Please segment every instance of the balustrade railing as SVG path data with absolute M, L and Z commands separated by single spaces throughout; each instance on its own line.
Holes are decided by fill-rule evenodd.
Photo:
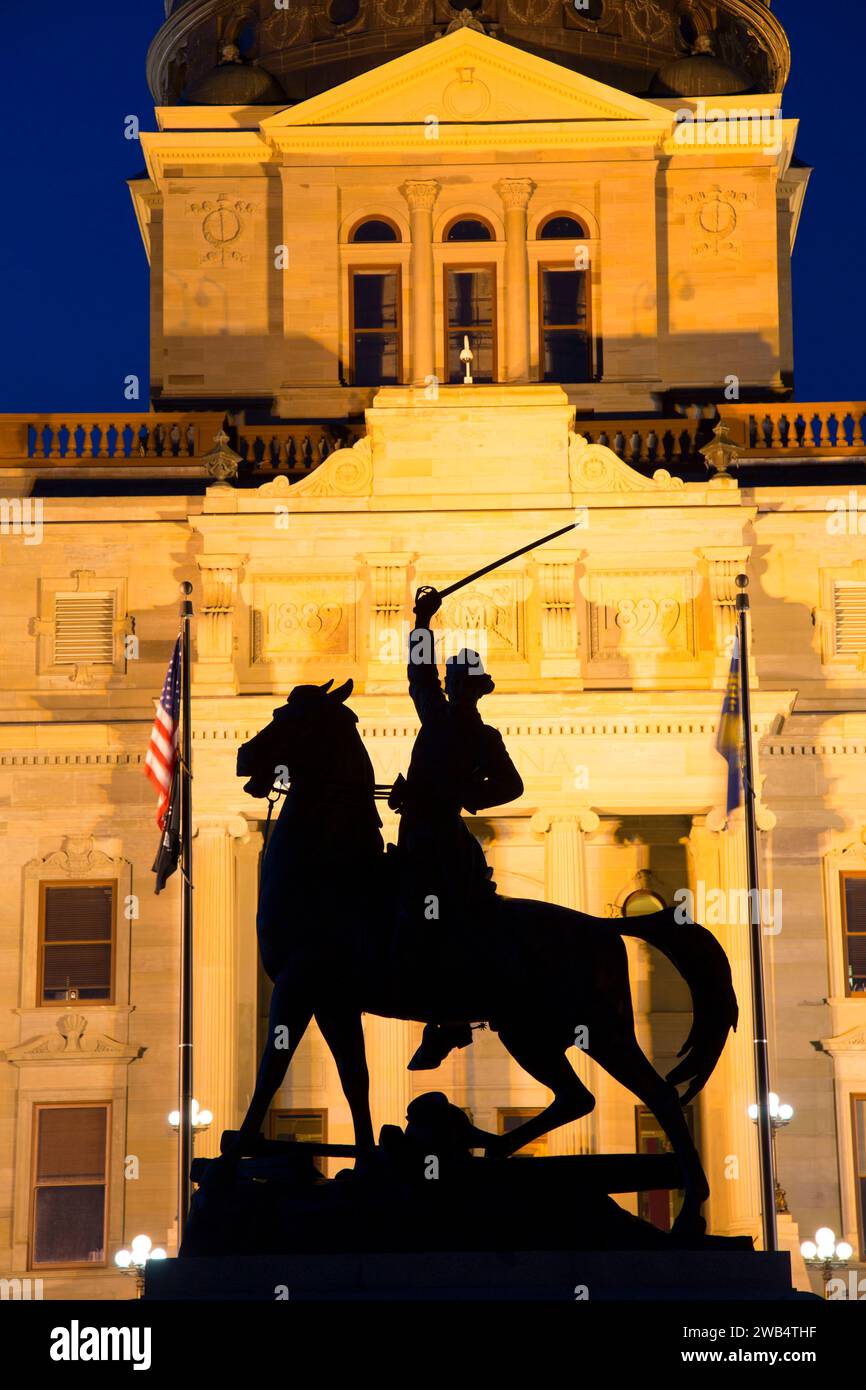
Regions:
M 299 424 L 266 426 L 241 426 L 237 433 L 237 450 L 246 463 L 251 464 L 256 473 L 285 473 L 296 479 L 305 476 L 327 458 L 338 447 L 351 447 L 366 432 L 363 423 L 325 425 L 304 422 Z
M 81 461 L 98 465 L 153 460 L 192 462 L 214 447 L 214 439 L 224 420 L 224 413 L 128 414 L 106 412 L 97 414 L 0 415 L 0 460 L 31 460 L 61 466 Z
M 604 444 L 633 466 L 675 468 L 703 463 L 700 451 L 711 438 L 719 417 L 727 424 L 731 440 L 746 460 L 860 456 L 866 455 L 866 402 L 762 404 L 724 403 L 715 417 L 707 411 L 704 417 L 577 418 L 575 429 L 591 442 Z M 212 450 L 225 416 L 217 412 L 0 415 L 0 468 L 30 464 L 49 469 L 80 464 L 100 468 L 155 464 L 199 468 L 203 457 Z M 238 426 L 234 443 L 248 474 L 269 476 L 281 472 L 296 480 L 311 472 L 338 447 L 350 447 L 366 432 L 363 422 L 295 423 Z
M 803 403 L 791 402 L 766 405 L 724 404 L 720 413 L 728 425 L 731 439 L 749 454 L 770 455 L 801 455 L 812 458 L 827 453 L 857 455 L 866 451 L 866 402 Z
M 606 446 L 631 465 L 645 465 L 661 468 L 703 462 L 698 450 L 712 438 L 715 419 L 697 420 L 681 417 L 667 418 L 653 417 L 605 420 L 589 417 L 575 422 L 575 431 L 590 442 Z

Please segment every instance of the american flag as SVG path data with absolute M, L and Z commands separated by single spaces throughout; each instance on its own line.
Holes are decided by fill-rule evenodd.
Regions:
M 145 760 L 145 772 L 158 793 L 157 820 L 160 830 L 164 830 L 166 812 L 168 808 L 173 775 L 178 755 L 177 749 L 180 709 L 181 640 L 179 636 L 175 645 L 158 705 Z
M 726 812 L 729 816 L 742 800 L 742 781 L 740 763 L 742 741 L 739 668 L 740 661 L 739 644 L 739 633 L 735 631 L 730 670 L 717 733 L 716 749 L 726 759 L 728 770 Z

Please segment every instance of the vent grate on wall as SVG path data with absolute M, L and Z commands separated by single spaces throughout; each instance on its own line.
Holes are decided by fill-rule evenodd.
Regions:
M 114 641 L 113 630 L 115 595 L 108 592 L 79 593 L 57 594 L 55 600 L 55 628 L 54 661 L 57 665 L 114 664 Z
M 866 651 L 866 582 L 837 582 L 834 588 L 835 651 L 838 656 L 858 656 Z

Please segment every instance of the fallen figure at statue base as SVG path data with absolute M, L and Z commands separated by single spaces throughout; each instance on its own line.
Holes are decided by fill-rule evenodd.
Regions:
M 591 1155 L 498 1159 L 474 1156 L 487 1137 L 439 1091 L 417 1097 L 408 1107 L 406 1128 L 383 1126 L 377 1147 L 357 1166 L 326 1179 L 314 1164 L 317 1155 L 350 1156 L 354 1147 L 256 1139 L 231 1184 L 213 1159 L 194 1160 L 192 1174 L 199 1186 L 193 1201 L 180 1257 L 376 1251 L 557 1250 L 753 1250 L 751 1239 L 667 1232 L 625 1211 L 610 1194 L 678 1188 L 680 1170 L 673 1155 Z M 227 1131 L 224 1145 L 235 1137 Z

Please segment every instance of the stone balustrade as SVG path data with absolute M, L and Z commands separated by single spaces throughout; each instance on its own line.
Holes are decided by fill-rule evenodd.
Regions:
M 605 445 L 631 466 L 650 465 L 656 467 L 672 467 L 703 462 L 698 450 L 712 437 L 716 418 L 696 419 L 681 417 L 666 418 L 656 417 L 605 419 L 590 417 L 582 420 L 578 417 L 574 429 L 590 442 Z
M 724 403 L 716 417 L 709 406 L 702 416 L 606 418 L 579 414 L 574 428 L 592 443 L 604 444 L 631 466 L 676 468 L 703 463 L 701 450 L 710 439 L 720 415 L 742 457 L 750 460 L 863 456 L 866 452 L 866 402 L 813 403 L 784 402 L 769 404 Z M 0 469 L 33 465 L 50 470 L 78 464 L 107 471 L 148 463 L 198 472 L 225 419 L 219 412 L 139 413 L 106 412 L 93 414 L 0 415 Z M 282 472 L 294 480 L 307 475 L 339 447 L 351 447 L 365 432 L 364 422 L 306 422 L 239 426 L 232 442 L 246 465 L 244 473 L 267 477 Z
M 211 449 L 224 418 L 223 412 L 169 413 L 135 413 L 106 412 L 33 415 L 0 415 L 0 461 L 34 461 L 62 467 L 77 461 L 112 466 L 124 461 L 158 460 L 183 462 L 197 460 Z
M 336 448 L 352 446 L 366 432 L 363 423 L 323 425 L 310 422 L 286 425 L 244 426 L 238 428 L 236 448 L 246 463 L 251 464 L 257 474 L 287 473 L 291 478 L 301 478 L 310 472 L 328 457 Z
M 725 404 L 720 413 L 729 427 L 731 439 L 748 454 L 817 457 L 828 453 L 857 456 L 866 452 L 866 402 L 801 403 L 800 402 L 766 404 Z

